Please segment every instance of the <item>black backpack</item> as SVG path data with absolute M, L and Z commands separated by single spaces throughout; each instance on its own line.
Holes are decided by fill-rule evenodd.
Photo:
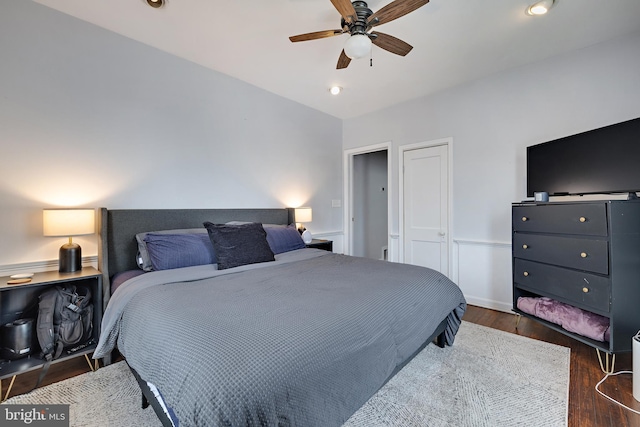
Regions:
M 92 337 L 93 327 L 93 308 L 91 291 L 88 287 L 71 285 L 66 285 L 63 287 L 57 286 L 42 293 L 39 297 L 39 304 L 36 329 L 38 341 L 41 348 L 41 357 L 46 360 L 45 365 L 38 381 L 38 385 L 46 373 L 52 360 L 59 358 L 62 353 L 63 349 L 74 346 L 78 347 L 87 342 Z

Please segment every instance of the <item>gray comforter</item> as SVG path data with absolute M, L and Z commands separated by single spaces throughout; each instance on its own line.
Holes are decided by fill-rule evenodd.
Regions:
M 209 266 L 202 266 L 148 273 L 128 281 L 115 292 L 105 313 L 100 341 L 94 357 L 104 357 L 116 344 L 129 363 L 143 379 L 156 385 L 179 419 L 181 426 L 340 426 L 385 383 L 394 370 L 414 354 L 443 319 L 447 318 L 446 342 L 452 344 L 466 306 L 465 300 L 459 288 L 442 274 L 426 268 L 340 255 L 318 250 L 303 249 L 278 255 L 276 261 L 218 271 Z

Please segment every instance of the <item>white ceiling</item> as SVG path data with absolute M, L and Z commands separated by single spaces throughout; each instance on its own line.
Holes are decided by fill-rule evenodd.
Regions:
M 133 39 L 239 79 L 284 97 L 340 118 L 350 118 L 477 79 L 498 72 L 575 50 L 640 30 L 640 0 L 556 0 L 556 6 L 544 17 L 525 16 L 525 8 L 534 0 L 433 0 L 418 10 L 376 29 L 404 40 L 415 48 L 405 57 L 400 57 L 373 46 L 373 68 L 368 59 L 354 60 L 345 70 L 336 70 L 337 59 L 347 38 L 346 34 L 325 39 L 295 43 L 289 42 L 289 35 L 340 28 L 340 16 L 329 0 L 168 0 L 162 9 L 148 7 L 145 0 L 33 0 L 39 3 Z M 391 0 L 369 0 L 368 5 L 375 12 Z M 345 88 L 340 96 L 331 96 L 328 90 L 333 84 Z

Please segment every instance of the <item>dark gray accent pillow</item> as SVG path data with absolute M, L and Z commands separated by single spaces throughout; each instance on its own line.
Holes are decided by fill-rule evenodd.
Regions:
M 218 271 L 243 265 L 273 261 L 275 261 L 274 255 L 268 244 L 265 231 L 261 223 L 234 224 L 214 224 L 206 221 L 203 225 L 208 231 L 218 262 Z

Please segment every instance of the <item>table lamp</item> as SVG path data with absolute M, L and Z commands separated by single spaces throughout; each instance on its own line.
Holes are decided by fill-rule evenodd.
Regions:
M 295 219 L 298 224 L 298 231 L 301 233 L 304 243 L 309 244 L 312 240 L 312 236 L 310 232 L 304 227 L 303 223 L 307 223 L 312 221 L 312 209 L 309 207 L 302 207 L 300 208 L 295 208 Z
M 80 270 L 82 267 L 81 247 L 72 241 L 72 236 L 85 235 L 89 235 L 95 233 L 95 213 L 94 209 L 45 209 L 43 212 L 43 235 L 55 237 L 68 237 L 69 241 L 60 248 L 59 253 L 59 272 L 66 273 L 74 272 Z

